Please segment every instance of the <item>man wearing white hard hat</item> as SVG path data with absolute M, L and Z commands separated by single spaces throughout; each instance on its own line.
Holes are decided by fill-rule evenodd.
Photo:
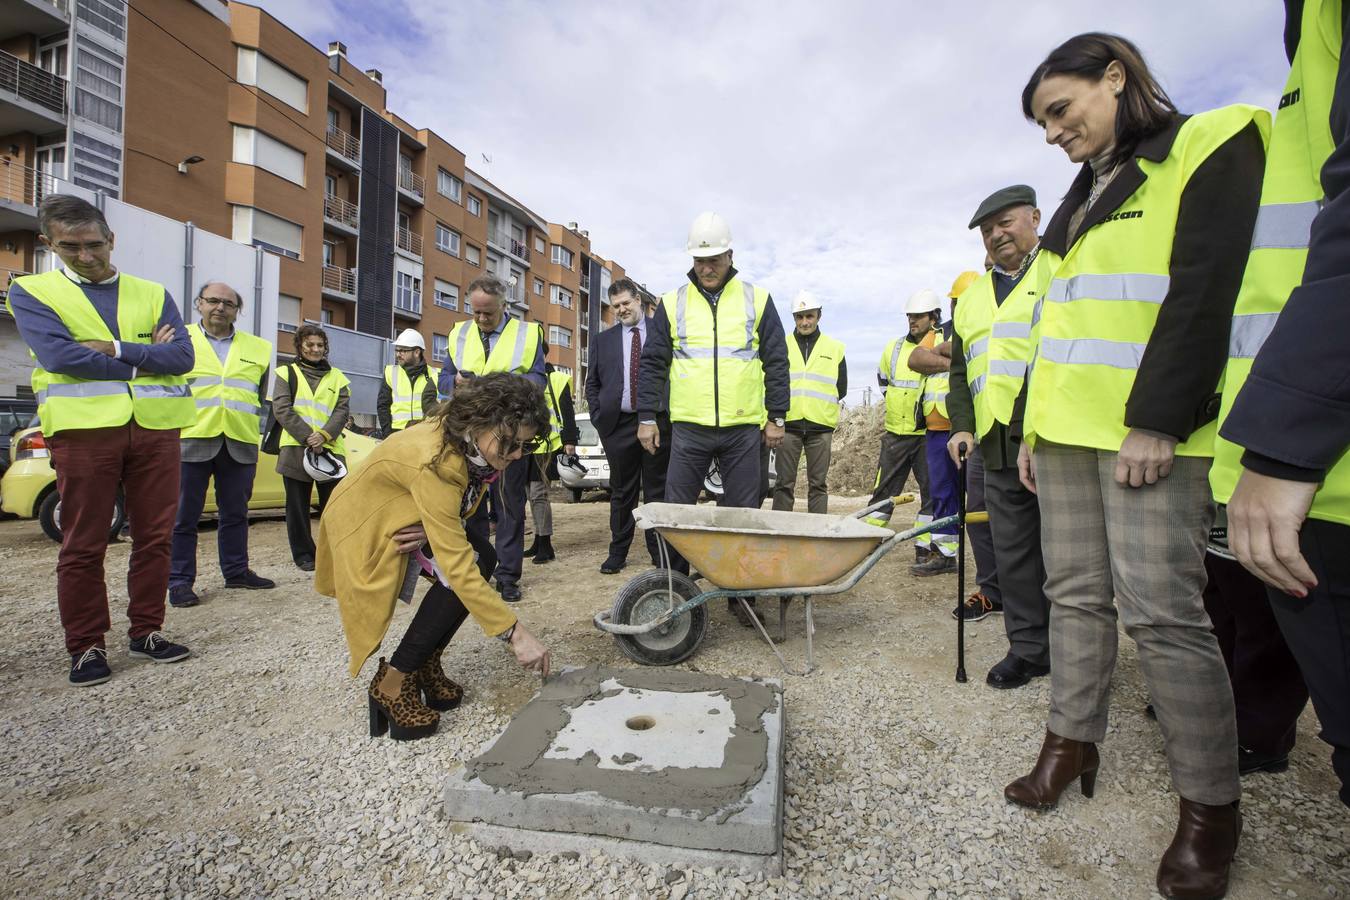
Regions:
M 399 431 L 428 417 L 438 402 L 437 386 L 440 370 L 425 363 L 425 340 L 421 333 L 409 327 L 397 336 L 394 344 L 395 364 L 385 366 L 384 377 L 377 397 L 377 416 L 381 432 L 386 435 Z
M 831 457 L 832 436 L 838 423 L 840 402 L 847 392 L 847 373 L 844 343 L 821 333 L 819 326 L 823 313 L 821 301 L 808 291 L 802 291 L 794 298 L 791 308 L 796 329 L 786 342 L 789 365 L 790 403 L 783 442 L 776 452 L 776 482 L 773 498 L 773 510 L 793 510 L 796 477 L 802 455 L 807 456 L 808 512 L 825 514 L 828 506 L 827 475 Z
M 932 504 L 925 450 L 926 426 L 922 408 L 923 374 L 910 366 L 912 354 L 920 347 L 931 349 L 936 343 L 940 314 L 940 301 L 935 292 L 924 288 L 911 296 L 903 307 L 908 321 L 908 333 L 887 343 L 879 362 L 878 380 L 885 397 L 885 431 L 882 436 L 876 484 L 871 504 L 897 495 L 902 492 L 909 475 L 913 473 L 920 490 L 922 505 L 915 524 L 920 525 L 932 520 Z M 921 537 L 915 540 L 916 564 L 926 563 L 933 552 L 932 540 Z M 890 510 L 884 507 L 866 519 L 869 523 L 884 526 L 890 521 Z
M 784 331 L 768 290 L 743 280 L 733 264 L 731 232 L 724 218 L 716 213 L 702 213 L 694 220 L 686 247 L 694 262 L 684 284 L 664 295 L 648 326 L 648 337 L 642 348 L 638 397 L 639 441 L 650 454 L 656 452 L 661 441 L 656 416 L 668 405 L 671 424 L 671 454 L 665 490 L 666 502 L 691 504 L 696 501 L 711 461 L 716 460 L 723 478 L 723 506 L 757 508 L 761 502 L 760 446 L 777 447 L 782 441 L 790 402 L 787 352 Z

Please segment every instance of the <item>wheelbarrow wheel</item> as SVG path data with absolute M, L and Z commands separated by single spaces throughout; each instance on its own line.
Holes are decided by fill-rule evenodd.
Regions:
M 610 622 L 622 625 L 641 625 L 659 618 L 671 607 L 670 592 L 673 587 L 676 605 L 702 593 L 694 582 L 686 575 L 661 569 L 652 569 L 632 578 L 618 591 L 612 608 Z M 644 634 L 614 635 L 622 651 L 630 659 L 643 665 L 656 666 L 674 665 L 690 657 L 697 649 L 706 634 L 708 619 L 706 605 L 700 605 L 660 627 Z

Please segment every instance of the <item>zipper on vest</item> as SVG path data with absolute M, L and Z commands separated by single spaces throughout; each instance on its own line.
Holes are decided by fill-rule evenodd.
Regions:
M 713 359 L 714 369 L 713 373 L 714 389 L 714 427 L 720 428 L 719 371 L 720 345 L 718 339 L 717 304 L 712 302 L 710 305 L 713 316 L 714 355 Z

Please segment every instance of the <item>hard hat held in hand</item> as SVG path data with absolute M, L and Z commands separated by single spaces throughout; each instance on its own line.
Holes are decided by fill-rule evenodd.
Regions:
M 814 310 L 818 312 L 822 310 L 822 305 L 819 299 L 815 295 L 808 291 L 802 290 L 794 298 L 791 305 L 791 311 L 793 315 L 804 312 Z
M 346 476 L 347 471 L 343 462 L 325 448 L 317 451 L 311 448 L 306 448 L 303 459 L 303 467 L 308 475 L 316 482 L 321 483 L 338 480 Z
M 905 314 L 910 315 L 930 313 L 941 308 L 942 304 L 938 295 L 932 289 L 923 289 L 912 294 L 906 303 L 904 309 Z
M 700 258 L 717 256 L 731 249 L 731 234 L 729 226 L 722 216 L 714 212 L 705 212 L 698 215 L 691 225 L 686 250 L 694 257 Z
M 952 299 L 957 299 L 972 284 L 980 277 L 979 273 L 972 271 L 964 271 L 957 276 L 952 285 L 948 295 Z
M 416 330 L 411 328 L 407 328 L 397 336 L 394 342 L 394 347 L 411 348 L 416 348 L 426 351 L 425 341 L 421 333 Z

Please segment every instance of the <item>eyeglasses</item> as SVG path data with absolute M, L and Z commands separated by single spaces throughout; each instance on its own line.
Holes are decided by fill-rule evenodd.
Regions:
M 54 247 L 61 253 L 73 255 L 78 254 L 86 250 L 92 253 L 100 252 L 108 246 L 108 241 L 94 241 L 82 243 L 62 241 L 54 243 Z
M 524 455 L 531 455 L 543 448 L 543 440 L 537 436 L 523 441 L 517 440 L 511 440 L 499 433 L 496 436 L 498 444 L 498 452 L 503 456 L 509 456 L 519 451 Z
M 219 306 L 228 309 L 236 309 L 240 308 L 241 304 L 234 300 L 225 298 L 209 297 L 203 296 L 198 298 L 202 303 L 208 306 L 215 307 Z

